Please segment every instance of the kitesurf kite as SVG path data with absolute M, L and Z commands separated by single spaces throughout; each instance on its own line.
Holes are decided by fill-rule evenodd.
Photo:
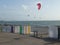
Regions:
M 41 4 L 39 3 L 37 5 L 39 11 L 41 7 Z

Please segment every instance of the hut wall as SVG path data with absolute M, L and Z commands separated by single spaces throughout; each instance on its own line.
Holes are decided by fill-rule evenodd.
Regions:
M 49 37 L 52 38 L 58 38 L 58 27 L 54 26 L 49 26 Z
M 0 32 L 2 32 L 2 26 L 0 24 Z
M 20 33 L 20 26 L 14 26 L 14 33 Z
M 27 34 L 28 30 L 27 26 L 24 26 L 24 34 Z
M 24 26 L 22 26 L 22 34 L 24 34 Z
M 14 33 L 14 26 L 12 24 L 11 29 L 11 33 Z
M 30 34 L 31 32 L 31 26 L 29 25 L 27 26 L 28 30 L 27 34 Z
M 22 25 L 20 25 L 20 34 L 22 34 Z
M 7 28 L 6 26 L 7 32 L 11 32 L 11 26 L 7 26 Z

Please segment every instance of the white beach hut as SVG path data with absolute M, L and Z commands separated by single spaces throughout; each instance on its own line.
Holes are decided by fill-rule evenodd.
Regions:
M 52 38 L 58 39 L 59 36 L 57 35 L 59 34 L 58 31 L 58 26 L 49 26 L 49 31 L 48 29 L 49 33 L 49 37 Z
M 14 26 L 14 33 L 20 33 L 20 26 Z

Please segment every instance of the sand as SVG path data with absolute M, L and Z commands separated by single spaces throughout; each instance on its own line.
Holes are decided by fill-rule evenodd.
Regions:
M 41 39 L 39 36 L 39 38 L 31 37 L 31 35 L 23 35 L 11 33 L 8 33 L 0 32 L 0 45 L 60 45 L 60 41 L 52 40 L 53 39 L 48 39 L 47 36 L 42 35 Z

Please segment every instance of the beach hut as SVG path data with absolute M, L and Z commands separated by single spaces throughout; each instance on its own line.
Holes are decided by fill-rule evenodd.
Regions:
M 22 34 L 22 25 L 20 25 L 20 34 Z
M 24 25 L 22 25 L 22 34 L 24 34 Z
M 14 26 L 14 33 L 20 33 L 20 26 Z
M 31 32 L 31 26 L 29 25 L 27 26 L 28 30 L 27 34 L 30 34 Z
M 30 34 L 31 30 L 31 26 L 29 25 L 24 25 L 24 34 Z
M 28 30 L 27 26 L 24 25 L 24 34 L 27 34 Z
M 18 26 L 14 26 L 14 33 L 22 34 L 22 26 L 20 25 L 21 26 L 16 25 Z
M 60 26 L 58 26 L 58 39 L 60 39 Z
M 11 25 L 11 33 L 14 33 L 14 27 L 15 26 Z
M 11 32 L 11 26 L 5 25 L 7 26 L 3 25 L 5 26 L 2 26 L 2 32 Z
M 0 24 L 0 32 L 2 32 L 2 26 Z
M 6 30 L 5 26 L 2 26 L 2 32 L 6 32 Z
M 49 37 L 52 38 L 56 39 L 60 38 L 60 27 L 56 26 L 49 26 L 49 31 L 48 29 L 49 33 Z

